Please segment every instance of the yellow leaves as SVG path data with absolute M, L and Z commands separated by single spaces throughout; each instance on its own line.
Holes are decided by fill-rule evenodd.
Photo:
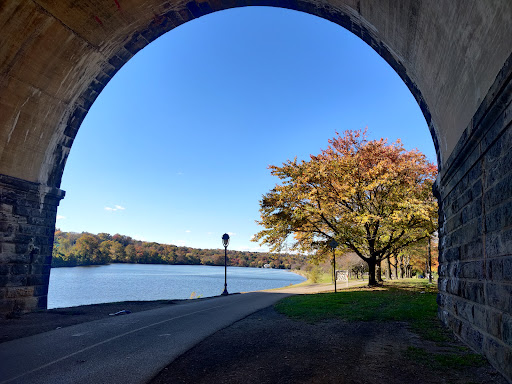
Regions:
M 433 227 L 437 219 L 437 208 L 431 189 L 437 170 L 419 151 L 406 151 L 399 140 L 389 145 L 385 139 L 368 141 L 366 131 L 350 131 L 329 141 L 329 147 L 307 161 L 288 161 L 281 166 L 270 166 L 271 173 L 280 179 L 281 183 L 263 197 L 260 203 L 261 220 L 259 224 L 266 228 L 258 233 L 257 239 L 269 244 L 278 244 L 290 234 L 294 234 L 301 247 L 316 247 L 320 238 L 328 238 L 334 232 L 341 242 L 350 242 L 364 249 L 374 248 L 398 238 L 411 240 Z M 366 243 L 370 231 L 375 244 L 370 247 Z M 401 236 L 395 236 L 399 229 Z

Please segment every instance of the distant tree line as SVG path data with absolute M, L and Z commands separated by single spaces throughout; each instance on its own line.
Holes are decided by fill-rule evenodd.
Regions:
M 224 249 L 201 249 L 136 240 L 128 236 L 118 234 L 112 235 L 105 233 L 93 234 L 85 232 L 81 233 L 63 232 L 57 229 L 55 233 L 52 263 L 52 267 L 65 267 L 95 265 L 103 265 L 113 263 L 164 264 L 179 265 L 224 265 Z M 296 254 L 268 253 L 233 251 L 228 249 L 228 265 L 243 267 L 264 267 L 267 263 L 271 268 L 288 269 L 298 269 L 306 262 L 304 256 Z

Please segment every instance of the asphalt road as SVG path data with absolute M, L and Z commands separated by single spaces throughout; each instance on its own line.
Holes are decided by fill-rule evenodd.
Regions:
M 259 310 L 273 304 L 289 294 L 276 292 L 255 292 L 214 298 L 207 300 L 194 300 L 172 306 L 80 324 L 0 344 L 0 384 L 9 383 L 49 383 L 53 384 L 66 383 L 145 383 L 177 357 L 210 335 Z

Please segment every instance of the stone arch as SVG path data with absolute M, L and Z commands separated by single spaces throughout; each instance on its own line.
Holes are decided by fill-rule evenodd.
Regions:
M 123 24 L 124 8 L 118 3 L 93 11 L 84 7 L 77 10 L 70 6 L 69 12 L 74 15 L 61 15 L 60 10 L 32 4 L 23 7 L 40 14 L 41 32 L 31 31 L 32 44 L 48 45 L 45 38 L 60 28 L 62 35 L 62 45 L 55 49 L 57 55 L 74 58 L 65 62 L 59 73 L 51 73 L 56 79 L 48 79 L 53 83 L 60 83 L 59 89 L 55 90 L 56 100 L 47 101 L 49 105 L 57 104 L 56 113 L 47 120 L 49 127 L 45 129 L 46 145 L 40 144 L 41 152 L 31 158 L 30 168 L 26 166 L 27 159 L 18 150 L 6 151 L 13 158 L 5 162 L 6 169 L 0 168 L 0 173 L 14 176 L 12 168 L 24 168 L 30 173 L 20 172 L 22 178 L 52 187 L 59 187 L 67 156 L 80 125 L 97 96 L 119 69 L 136 53 L 161 35 L 188 21 L 219 10 L 246 5 L 245 3 L 217 2 L 210 1 L 182 3 L 172 7 L 167 4 L 136 10 L 137 23 L 127 28 Z M 321 5 L 308 2 L 286 2 L 278 6 L 309 13 L 331 21 L 349 30 L 369 45 L 390 64 L 402 79 L 416 99 L 430 128 L 438 156 L 438 163 L 442 164 L 435 125 L 428 106 L 414 78 L 415 74 L 412 65 L 396 54 L 392 42 L 385 42 L 378 33 L 378 29 L 361 15 L 361 3 L 356 10 L 345 4 L 335 6 L 328 4 Z M 18 126 L 23 107 L 49 90 L 50 84 L 44 90 L 38 83 L 21 103 L 12 121 L 11 135 L 16 131 L 21 131 Z M 80 26 L 84 31 L 69 27 L 73 24 L 66 19 L 85 15 L 87 22 Z M 410 15 L 417 15 L 417 4 L 411 4 Z M 271 3 L 257 2 L 250 5 L 277 5 Z M 14 56 L 10 64 L 15 67 L 18 57 Z M 20 13 L 19 7 L 12 10 L 14 16 Z M 115 27 L 107 28 L 107 23 L 112 23 Z M 27 16 L 33 17 L 32 13 L 27 12 Z M 102 33 L 106 28 L 108 35 Z
M 503 372 L 512 378 L 512 305 L 501 297 L 512 294 L 511 222 L 503 212 L 508 212 L 512 181 L 509 170 L 511 77 L 512 71 L 512 2 L 505 0 L 496 0 L 492 3 L 462 0 L 445 2 L 427 1 L 335 0 L 219 0 L 195 1 L 133 0 L 91 1 L 9 0 L 0 4 L 0 26 L 3 32 L 0 47 L 0 229 L 2 236 L 0 267 L 0 312 L 25 311 L 45 306 L 57 205 L 65 193 L 59 189 L 66 159 L 81 123 L 97 96 L 124 63 L 153 40 L 177 26 L 212 12 L 249 5 L 274 6 L 305 12 L 336 23 L 358 36 L 384 58 L 399 75 L 417 100 L 431 131 L 441 170 L 436 189 L 440 204 L 440 317 L 460 336 L 498 365 Z

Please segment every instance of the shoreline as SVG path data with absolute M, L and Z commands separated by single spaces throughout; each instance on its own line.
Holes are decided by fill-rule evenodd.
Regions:
M 81 305 L 77 306 L 56 308 L 41 310 L 24 314 L 10 318 L 0 318 L 0 343 L 34 335 L 82 323 L 108 318 L 113 314 L 120 311 L 139 312 L 155 309 L 170 305 L 180 305 L 195 300 L 210 300 L 221 296 L 221 295 L 196 298 L 140 301 L 124 301 Z M 332 291 L 334 285 L 330 283 L 312 283 L 307 281 L 278 288 L 250 292 L 279 292 L 297 294 L 311 294 Z M 365 285 L 363 281 L 354 281 L 347 287 L 351 288 Z M 229 294 L 231 295 L 242 294 L 247 292 Z M 345 287 L 340 286 L 337 290 L 341 290 Z
M 224 281 L 224 268 L 218 266 L 196 265 L 137 264 L 115 263 L 114 264 L 89 266 L 52 268 L 46 306 L 46 309 L 71 308 L 86 305 L 109 303 L 121 301 L 142 301 L 179 300 L 194 299 L 200 297 L 214 297 L 221 294 Z M 228 271 L 228 291 L 233 293 L 263 290 L 276 287 L 277 288 L 303 283 L 306 279 L 295 270 L 229 266 Z M 91 292 L 88 292 L 87 280 L 90 275 L 98 285 L 104 286 L 104 291 L 93 288 Z M 153 274 L 159 275 L 152 279 Z

